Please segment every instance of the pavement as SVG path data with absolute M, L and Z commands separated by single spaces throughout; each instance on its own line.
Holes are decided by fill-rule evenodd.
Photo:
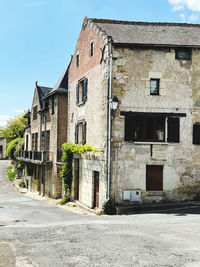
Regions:
M 103 215 L 99 216 L 77 211 L 78 208 L 69 207 L 61 208 L 56 205 L 51 205 L 48 201 L 30 197 L 25 194 L 16 191 L 6 176 L 5 171 L 10 162 L 0 160 L 0 266 L 8 267 L 13 266 L 21 267 L 38 266 L 46 267 L 75 266 L 109 266 L 113 267 L 130 266 L 180 266 L 193 267 L 200 266 L 200 209 L 199 205 L 161 211 L 156 211 L 146 214 L 121 215 L 111 216 Z

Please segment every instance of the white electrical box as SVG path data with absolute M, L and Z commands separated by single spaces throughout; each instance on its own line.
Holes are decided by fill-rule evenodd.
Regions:
M 123 199 L 124 201 L 139 202 L 142 200 L 141 195 L 141 190 L 139 189 L 125 189 L 123 192 Z

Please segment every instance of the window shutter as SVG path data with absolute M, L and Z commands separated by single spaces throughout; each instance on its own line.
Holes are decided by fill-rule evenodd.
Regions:
M 87 86 L 88 80 L 86 77 L 83 81 L 83 101 L 85 102 L 87 99 Z
M 168 118 L 168 136 L 167 141 L 170 142 L 179 143 L 180 141 L 180 119 L 178 118 Z
M 84 122 L 82 126 L 82 143 L 85 144 L 86 144 L 86 122 Z
M 193 144 L 200 144 L 200 124 L 194 124 L 193 127 Z
M 79 102 L 79 84 L 77 84 L 76 87 L 76 104 L 80 103 Z
M 126 118 L 125 116 L 125 139 L 124 137 L 125 141 L 134 141 L 133 138 L 133 132 L 134 132 L 132 120 L 133 120 L 132 118 L 127 116 Z
M 78 124 L 75 124 L 75 144 L 78 144 Z

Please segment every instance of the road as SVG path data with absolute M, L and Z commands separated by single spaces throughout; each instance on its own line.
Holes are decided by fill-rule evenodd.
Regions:
M 44 267 L 83 266 L 135 266 L 184 266 L 193 267 L 200 266 L 200 207 L 193 207 L 186 209 L 179 209 L 160 213 L 142 214 L 123 216 L 93 216 L 76 213 L 69 210 L 47 205 L 40 201 L 31 198 L 19 193 L 12 187 L 5 174 L 5 170 L 9 163 L 8 161 L 0 161 L 0 266 L 10 267 L 15 266 L 19 267 L 40 266 Z

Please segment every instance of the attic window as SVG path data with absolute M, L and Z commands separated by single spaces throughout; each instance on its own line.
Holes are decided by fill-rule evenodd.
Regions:
M 160 79 L 151 79 L 150 82 L 150 94 L 153 95 L 159 95 Z
M 177 48 L 175 52 L 175 59 L 180 60 L 190 60 L 191 58 L 191 54 L 190 56 L 191 52 L 190 49 L 181 48 Z
M 94 52 L 94 42 L 92 40 L 90 43 L 90 56 L 93 56 Z
M 78 68 L 79 64 L 79 54 L 77 54 L 76 57 L 76 65 Z
M 33 107 L 33 120 L 36 120 L 37 118 L 37 105 Z

